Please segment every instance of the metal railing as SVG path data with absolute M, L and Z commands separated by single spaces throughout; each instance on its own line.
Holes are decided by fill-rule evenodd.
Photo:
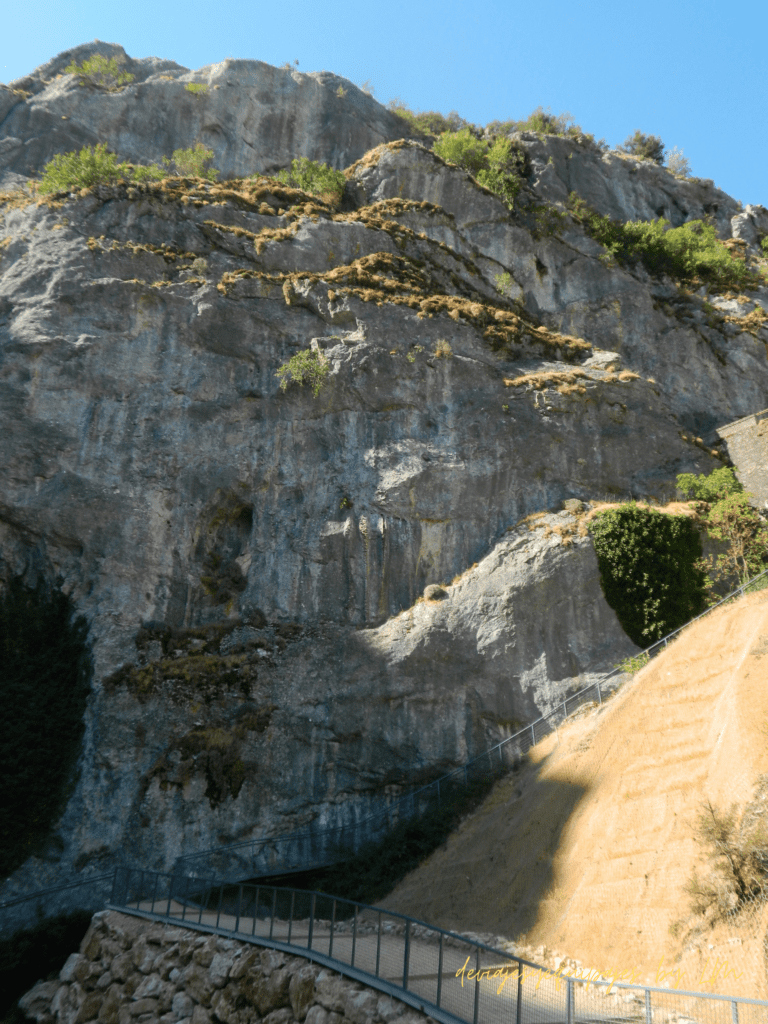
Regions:
M 183 874 L 208 875 L 214 865 L 219 876 L 233 881 L 325 866 L 358 853 L 362 846 L 382 838 L 398 822 L 415 816 L 434 806 L 439 807 L 445 794 L 457 785 L 496 777 L 518 761 L 532 747 L 577 709 L 591 700 L 602 704 L 603 692 L 610 680 L 620 677 L 615 691 L 628 673 L 617 667 L 596 682 L 566 697 L 558 707 L 469 761 L 464 765 L 394 801 L 384 809 L 350 824 L 333 829 L 297 831 L 287 835 L 245 840 L 178 857 L 174 870 Z M 768 576 L 767 570 L 739 587 L 702 613 L 655 642 L 642 652 L 651 658 L 659 653 L 681 632 L 722 605 L 742 595 L 759 580 Z
M 440 1021 L 467 1024 L 560 1024 L 637 1021 L 654 1024 L 682 1019 L 703 1024 L 750 1024 L 768 1021 L 768 1001 L 682 990 L 644 986 L 614 980 L 615 971 L 603 979 L 594 971 L 580 979 L 559 974 L 510 953 L 404 915 L 315 891 L 240 884 L 236 886 L 164 873 L 129 870 L 117 871 L 109 908 L 155 920 L 172 921 L 196 930 L 217 934 L 303 956 L 393 996 Z
M 0 904 L 0 937 L 6 938 L 16 931 L 34 926 L 36 919 L 49 920 L 57 916 L 82 911 L 93 913 L 102 908 L 112 892 L 115 874 L 114 870 L 107 873 L 89 876 L 9 899 Z

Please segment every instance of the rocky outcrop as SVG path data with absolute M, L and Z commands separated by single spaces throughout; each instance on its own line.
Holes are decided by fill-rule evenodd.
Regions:
M 326 71 L 306 74 L 253 60 L 227 60 L 192 71 L 173 62 L 152 57 L 137 60 L 129 57 L 121 46 L 97 40 L 62 52 L 28 76 L 0 87 L 0 188 L 14 187 L 35 176 L 55 155 L 104 142 L 120 159 L 137 164 L 159 163 L 178 149 L 188 149 L 200 142 L 213 151 L 212 165 L 218 169 L 222 179 L 274 172 L 302 156 L 342 169 L 380 143 L 412 135 L 406 123 L 348 80 Z M 81 80 L 64 70 L 73 62 L 80 66 L 97 54 L 116 61 L 134 80 L 111 90 Z M 186 85 L 206 86 L 193 92 Z
M 78 952 L 71 954 L 57 979 L 41 981 L 18 1001 L 22 1010 L 39 1024 L 127 1024 L 160 1021 L 166 1024 L 336 1024 L 427 1024 L 432 1018 L 404 1003 L 300 957 L 213 934 L 207 936 L 169 924 L 141 920 L 112 910 L 96 913 Z
M 530 184 L 535 193 L 547 202 L 565 205 L 570 192 L 575 192 L 592 208 L 616 221 L 647 221 L 663 217 L 675 227 L 692 220 L 704 220 L 711 216 L 716 226 L 719 237 L 726 239 L 734 235 L 732 220 L 738 215 L 743 226 L 760 207 L 749 207 L 743 213 L 741 204 L 716 187 L 712 181 L 675 176 L 669 169 L 648 160 L 615 151 L 605 152 L 582 137 L 540 136 L 532 132 L 520 132 L 509 136 L 521 145 L 527 157 L 531 171 Z
M 269 624 L 262 616 L 181 630 L 151 623 L 138 631 L 130 661 L 101 681 L 87 715 L 86 749 L 99 752 L 84 759 L 79 786 L 60 824 L 61 849 L 55 862 L 32 857 L 3 888 L 5 899 L 55 881 L 63 871 L 108 870 L 123 857 L 132 863 L 170 872 L 177 857 L 247 838 L 277 835 L 308 827 L 315 831 L 346 826 L 387 807 L 402 793 L 438 777 L 558 706 L 567 695 L 593 684 L 620 659 L 636 652 L 602 595 L 596 558 L 581 516 L 567 512 L 536 516 L 507 533 L 478 564 L 442 587 L 427 587 L 428 596 L 377 628 L 354 629 L 331 624 Z M 336 838 L 332 833 L 314 847 L 319 858 Z

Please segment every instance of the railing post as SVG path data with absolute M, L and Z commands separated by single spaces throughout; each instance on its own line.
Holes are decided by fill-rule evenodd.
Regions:
M 354 966 L 355 959 L 356 945 L 357 917 L 358 908 L 356 903 L 354 910 L 353 927 L 353 938 L 352 945 L 351 962 L 351 966 Z
M 170 911 L 173 894 L 174 882 L 175 874 L 170 875 L 169 890 L 169 894 L 168 898 L 166 911 L 165 916 L 170 917 Z
M 260 886 L 257 886 L 255 892 L 254 913 L 252 935 L 255 935 L 258 912 L 259 904 L 259 898 Z
M 601 704 L 602 704 L 600 685 L 599 680 L 596 685 L 597 687 L 597 691 L 600 705 Z
M 220 920 L 222 903 L 223 901 L 223 894 L 224 884 L 222 883 L 219 888 L 220 888 L 220 893 L 217 913 L 216 928 L 218 930 Z
M 156 872 L 155 877 L 155 883 L 153 888 L 152 907 L 151 913 L 154 913 L 154 910 L 159 876 Z
M 531 725 L 532 740 L 531 742 L 532 746 L 535 745 L 535 737 L 534 726 L 532 723 Z
M 376 964 L 375 976 L 379 977 L 380 956 L 381 934 L 382 915 L 380 910 L 378 916 L 378 930 L 377 941 Z
M 518 960 L 517 965 L 517 991 L 516 1014 L 516 1024 L 521 1024 L 522 1002 L 522 966 L 521 961 Z
M 205 898 L 204 910 L 208 912 L 209 906 L 210 898 L 214 888 L 213 882 L 216 880 L 211 879 L 209 884 L 206 889 Z M 199 923 L 202 921 L 202 916 L 203 910 L 201 907 L 201 911 Z
M 732 1008 L 732 1018 L 733 1024 L 738 1024 L 738 1005 L 736 1001 L 737 1000 L 733 1000 L 731 1004 Z
M 273 890 L 273 900 L 270 921 L 270 926 L 269 937 L 271 941 L 273 934 L 274 921 L 276 908 L 277 890 L 275 887 Z
M 410 920 L 407 920 L 405 930 L 404 958 L 403 975 L 403 989 L 407 989 L 408 985 L 409 971 L 410 945 Z
M 291 941 L 292 929 L 292 925 L 294 912 L 295 898 L 295 890 L 291 890 L 291 900 L 289 921 L 289 925 L 287 941 L 289 945 Z
M 316 900 L 316 895 L 313 891 L 311 898 L 310 915 L 308 942 L 308 946 L 307 948 L 311 950 L 312 946 L 314 920 Z
M 237 908 L 236 923 L 234 931 L 237 932 L 239 931 L 239 927 L 241 912 L 242 895 L 243 891 L 243 886 L 241 883 L 238 890 L 238 903 Z
M 442 979 L 443 957 L 443 935 L 441 931 L 439 942 L 439 951 L 438 974 L 437 988 L 436 1005 L 439 1009 L 441 998 Z
M 333 944 L 335 921 L 336 901 L 334 898 L 332 908 L 332 915 L 330 936 L 329 951 L 329 958 L 332 957 Z
M 189 879 L 186 877 L 185 882 L 183 897 L 181 898 L 182 912 L 182 921 L 185 921 L 186 905 L 189 889 Z
M 566 1020 L 567 1024 L 573 1024 L 574 1017 L 573 1010 L 573 982 L 571 978 L 567 978 L 567 1005 Z
M 650 992 L 646 987 L 645 992 L 645 1006 L 646 1024 L 652 1024 L 651 1004 L 650 999 Z
M 480 958 L 479 953 L 479 947 L 476 947 L 476 964 L 475 987 L 474 1001 L 473 1024 L 478 1024 L 479 1006 L 479 996 L 480 992 L 479 981 L 479 975 L 480 971 L 479 966 L 479 962 Z

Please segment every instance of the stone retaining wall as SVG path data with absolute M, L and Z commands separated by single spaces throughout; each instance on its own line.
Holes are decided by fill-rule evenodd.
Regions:
M 244 942 L 105 910 L 95 914 L 78 952 L 71 955 L 56 980 L 40 981 L 18 1001 L 22 1010 L 39 1024 L 156 1024 L 290 1024 L 389 1024 L 434 1024 L 432 1018 L 385 994 L 357 983 L 305 959 Z

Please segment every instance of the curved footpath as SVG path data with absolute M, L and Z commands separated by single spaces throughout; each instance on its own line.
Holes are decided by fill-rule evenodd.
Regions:
M 537 946 L 561 950 L 597 971 L 613 965 L 638 971 L 640 983 L 662 985 L 658 970 L 683 970 L 681 988 L 766 999 L 766 982 L 762 943 L 768 923 L 768 903 L 735 933 L 733 924 L 721 924 L 687 945 L 668 931 L 675 920 L 689 917 L 690 902 L 682 888 L 695 866 L 701 879 L 712 867 L 692 830 L 706 797 L 720 811 L 754 802 L 743 827 L 768 813 L 768 741 L 764 728 L 768 719 L 768 590 L 726 605 L 691 626 L 605 704 L 566 723 L 530 751 L 531 762 L 523 778 L 501 781 L 488 799 L 448 841 L 382 901 L 381 905 L 454 930 L 469 929 L 516 937 L 521 956 Z

